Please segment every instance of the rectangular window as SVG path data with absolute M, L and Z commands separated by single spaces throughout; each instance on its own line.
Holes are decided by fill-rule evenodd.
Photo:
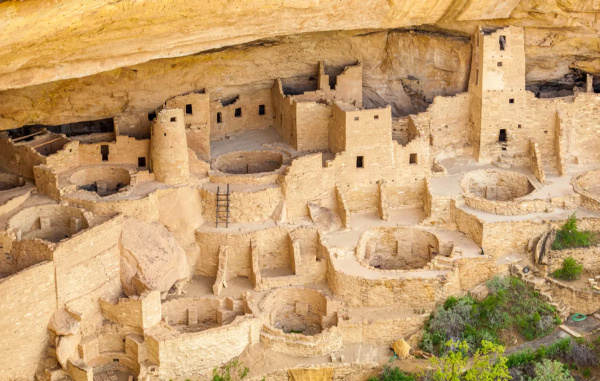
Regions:
M 176 122 L 176 117 L 171 117 L 170 120 L 170 122 Z
M 149 113 L 148 114 L 148 119 L 149 121 L 153 121 L 156 117 L 156 112 L 151 112 Z
M 498 142 L 506 142 L 507 140 L 507 136 L 506 129 L 500 129 L 499 134 Z
M 265 115 L 265 105 L 259 105 L 259 112 L 258 110 L 259 115 Z
M 192 113 L 192 104 L 186 104 L 185 112 L 186 114 L 191 115 Z
M 475 85 L 478 85 L 479 75 L 479 69 L 476 69 L 476 78 Z
M 500 36 L 499 39 L 500 50 L 503 51 L 505 50 L 506 46 L 506 36 Z
M 415 153 L 411 153 L 409 157 L 409 164 L 417 164 L 417 154 Z
M 222 116 L 221 112 L 217 112 L 217 123 L 222 123 Z
M 359 117 L 357 115 L 355 118 L 354 116 L 354 121 L 359 121 Z
M 138 167 L 143 168 L 141 167 L 146 167 L 146 158 L 144 157 L 138 157 Z
M 512 98 L 510 99 L 509 100 L 509 104 L 514 104 L 514 99 Z
M 374 115 L 374 119 L 376 120 L 379 119 L 379 115 Z
M 100 149 L 102 158 L 102 161 L 108 161 L 109 150 L 109 146 L 107 145 L 101 145 Z
M 497 65 L 498 67 L 502 67 L 503 65 L 503 63 L 502 62 L 498 62 Z
M 362 156 L 357 156 L 356 165 L 357 168 L 364 168 L 364 157 Z
M 236 108 L 234 114 L 235 117 L 241 117 L 242 115 L 242 109 L 240 108 Z

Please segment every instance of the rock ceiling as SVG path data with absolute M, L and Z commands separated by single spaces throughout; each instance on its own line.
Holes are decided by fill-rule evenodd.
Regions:
M 526 29 L 527 79 L 530 84 L 564 80 L 574 69 L 600 75 L 599 4 L 592 0 L 221 0 L 26 0 L 0 2 L 0 130 L 34 123 L 55 124 L 110 117 L 124 109 L 151 109 L 163 102 L 166 97 L 197 88 L 206 88 L 217 96 L 225 96 L 244 88 L 265 87 L 275 78 L 311 75 L 317 59 L 338 66 L 357 58 L 365 62 L 365 92 L 373 104 L 392 103 L 396 114 L 405 114 L 419 109 L 415 96 L 429 100 L 436 95 L 464 91 L 470 60 L 469 36 L 477 26 L 520 25 Z

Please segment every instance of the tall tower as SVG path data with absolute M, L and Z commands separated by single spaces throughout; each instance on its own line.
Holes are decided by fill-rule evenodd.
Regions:
M 182 109 L 164 109 L 159 111 L 151 126 L 151 168 L 155 175 L 156 180 L 169 185 L 173 185 L 183 183 L 189 180 L 189 166 L 188 149 L 185 129 L 184 114 Z
M 513 26 L 492 31 L 480 29 L 475 33 L 473 40 L 473 52 L 469 90 L 471 97 L 470 119 L 472 128 L 469 135 L 469 140 L 474 148 L 474 155 L 478 161 L 488 162 L 502 155 L 513 155 L 528 152 L 529 142 L 525 132 L 526 114 L 525 66 L 524 33 L 522 28 Z

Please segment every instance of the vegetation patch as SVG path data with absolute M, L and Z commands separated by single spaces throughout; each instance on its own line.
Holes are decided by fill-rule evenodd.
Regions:
M 507 330 L 513 330 L 517 332 L 526 340 L 532 340 L 544 336 L 553 331 L 555 327 L 560 321 L 555 307 L 542 300 L 539 294 L 518 278 L 510 277 L 502 278 L 498 277 L 490 280 L 487 284 L 490 294 L 480 302 L 469 296 L 459 298 L 451 297 L 446 300 L 444 304 L 435 311 L 426 323 L 421 348 L 426 351 L 438 355 L 444 354 L 448 347 L 444 345 L 448 340 L 465 341 L 473 352 L 481 348 L 482 341 L 501 344 L 501 332 Z
M 561 250 L 570 248 L 589 247 L 598 243 L 598 236 L 595 232 L 578 230 L 577 222 L 575 213 L 570 216 L 561 229 L 557 231 L 556 237 L 552 244 L 552 250 Z
M 540 380 L 573 380 L 571 375 L 569 369 L 578 371 L 584 376 L 590 373 L 590 369 L 598 367 L 598 360 L 596 355 L 590 347 L 590 345 L 582 340 L 574 340 L 570 338 L 564 338 L 556 341 L 552 344 L 548 346 L 540 346 L 535 350 L 529 349 L 521 351 L 515 352 L 509 355 L 506 363 L 510 370 L 510 373 L 514 381 L 529 379 Z
M 556 278 L 570 281 L 579 279 L 581 276 L 583 270 L 583 266 L 581 264 L 577 263 L 575 259 L 569 256 L 563 260 L 563 267 L 553 272 L 552 276 Z

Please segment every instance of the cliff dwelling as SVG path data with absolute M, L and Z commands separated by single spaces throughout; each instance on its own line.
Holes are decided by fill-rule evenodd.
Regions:
M 413 380 L 436 380 L 427 371 L 463 341 L 470 346 L 469 357 L 488 339 L 508 354 L 571 337 L 573 345 L 597 342 L 600 315 L 600 113 L 598 36 L 600 8 L 592 0 L 547 2 L 544 6 L 528 0 L 419 2 L 353 1 L 286 0 L 275 3 L 174 1 L 7 1 L 0 1 L 0 15 L 5 33 L 0 45 L 0 258 L 0 381 L 144 381 L 223 380 L 219 372 L 235 372 L 233 380 L 270 381 L 386 380 L 392 368 Z M 490 320 L 478 329 L 475 320 L 518 286 L 523 299 L 532 295 L 541 311 L 525 311 L 513 329 Z M 438 333 L 438 319 L 456 308 L 473 308 L 461 332 Z M 596 361 L 585 366 L 552 357 L 576 377 L 600 374 Z M 509 362 L 511 379 L 534 374 L 542 359 L 525 370 Z M 577 277 L 565 279 L 569 262 Z M 494 325 L 493 334 L 472 336 Z M 518 331 L 529 324 L 535 333 Z

